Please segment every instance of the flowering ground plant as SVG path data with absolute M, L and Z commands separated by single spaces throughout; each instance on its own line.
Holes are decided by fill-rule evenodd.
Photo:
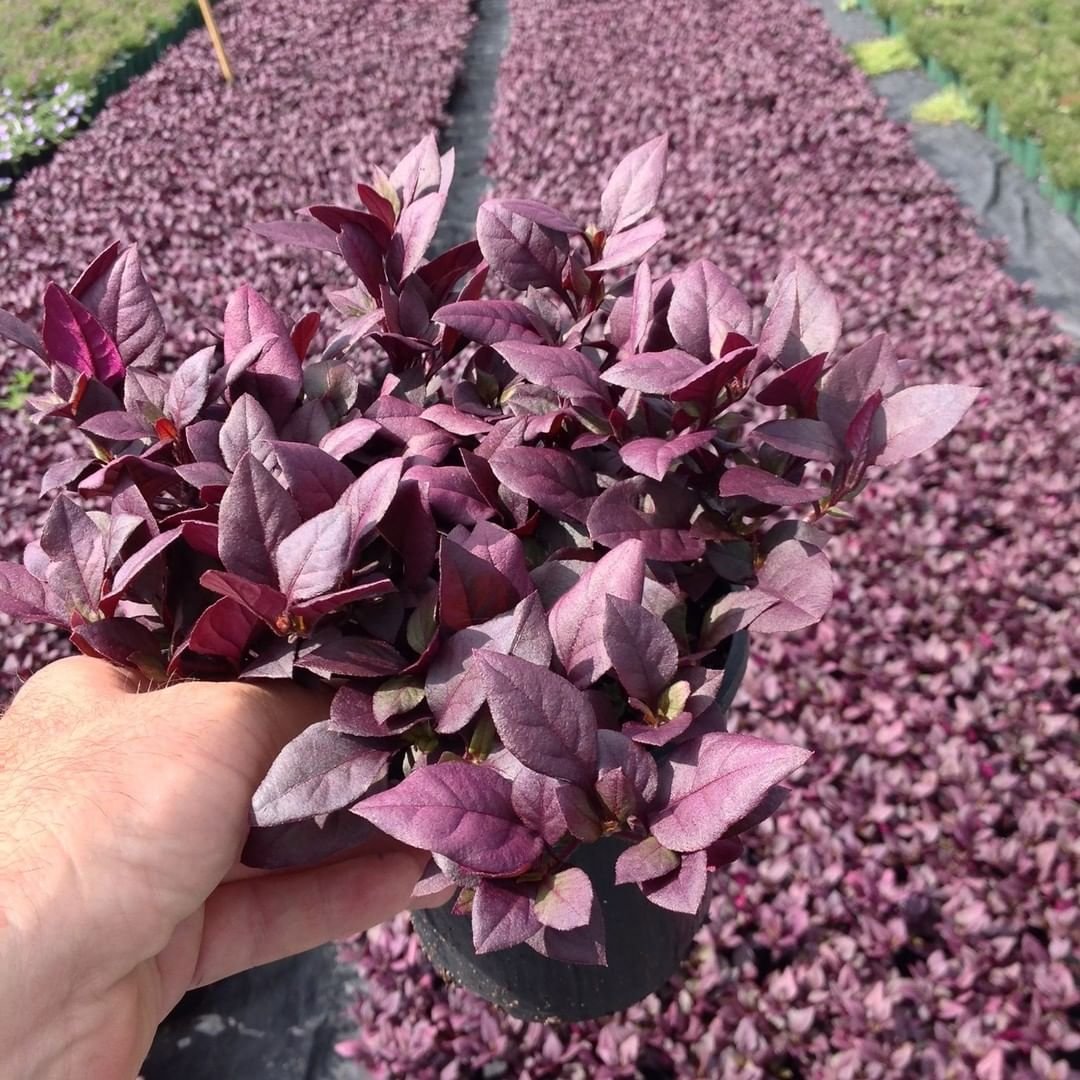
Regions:
M 333 688 L 329 719 L 308 729 L 283 751 L 254 797 L 246 862 L 274 868 L 322 859 L 378 830 L 434 853 L 419 893 L 459 886 L 456 911 L 470 914 L 478 954 L 525 943 L 557 961 L 604 964 L 602 912 L 588 874 L 566 862 L 577 846 L 616 836 L 626 841 L 614 874 L 662 908 L 696 914 L 707 892 L 708 872 L 739 857 L 739 835 L 774 812 L 808 751 L 726 731 L 726 701 L 717 699 L 733 634 L 801 630 L 822 618 L 833 595 L 826 526 L 866 484 L 869 470 L 926 450 L 956 424 L 977 393 L 967 386 L 904 386 L 903 366 L 884 336 L 835 356 L 841 326 L 835 298 L 805 261 L 783 264 L 760 317 L 721 269 L 704 259 L 674 274 L 653 274 L 646 256 L 665 234 L 655 210 L 666 166 L 667 138 L 652 139 L 619 162 L 601 195 L 596 220 L 582 223 L 535 199 L 493 199 L 480 206 L 475 239 L 426 260 L 446 199 L 454 162 L 427 137 L 392 170 L 358 185 L 356 206 L 313 205 L 298 219 L 255 226 L 265 238 L 338 253 L 355 280 L 327 294 L 337 323 L 320 350 L 321 314 L 309 311 L 291 324 L 250 287 L 240 287 L 226 306 L 223 337 L 166 373 L 160 359 L 166 330 L 133 248 L 107 247 L 70 290 L 48 285 L 40 333 L 0 312 L 0 332 L 45 361 L 52 389 L 30 403 L 39 417 L 73 423 L 86 438 L 86 454 L 49 468 L 41 487 L 56 500 L 22 564 L 0 564 L 0 611 L 65 627 L 80 650 L 161 679 L 289 678 Z

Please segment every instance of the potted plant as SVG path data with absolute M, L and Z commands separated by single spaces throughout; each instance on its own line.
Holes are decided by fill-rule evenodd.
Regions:
M 267 868 L 319 861 L 380 831 L 434 853 L 418 893 L 457 887 L 454 906 L 417 917 L 421 938 L 441 970 L 521 1016 L 578 1018 L 610 1012 L 656 989 L 678 965 L 707 906 L 710 873 L 739 857 L 740 834 L 775 811 L 808 750 L 727 731 L 726 713 L 745 664 L 746 632 L 796 631 L 820 620 L 833 594 L 824 527 L 866 483 L 868 470 L 918 454 L 952 428 L 976 395 L 970 387 L 903 385 L 901 366 L 884 336 L 834 357 L 841 325 L 834 297 L 802 259 L 784 263 L 759 320 L 733 283 L 707 259 L 673 274 L 654 274 L 645 258 L 665 232 L 654 210 L 665 170 L 666 138 L 654 139 L 620 161 L 602 193 L 597 220 L 586 224 L 534 199 L 492 199 L 479 209 L 476 238 L 424 261 L 445 204 L 454 162 L 427 137 L 391 171 L 358 186 L 358 206 L 313 205 L 301 219 L 256 226 L 262 235 L 340 254 L 356 281 L 328 295 L 338 323 L 322 351 L 313 351 L 321 316 L 310 311 L 291 325 L 250 287 L 239 288 L 226 307 L 223 337 L 166 372 L 161 363 L 164 325 L 133 248 L 108 247 L 70 290 L 48 285 L 40 333 L 4 314 L 0 332 L 46 362 L 52 389 L 31 403 L 40 418 L 62 418 L 86 436 L 85 453 L 48 469 L 41 486 L 55 499 L 22 564 L 0 564 L 0 611 L 68 628 L 78 649 L 161 679 L 293 679 L 334 689 L 330 715 L 287 746 L 255 795 L 246 861 Z M 482 297 L 490 276 L 500 296 Z

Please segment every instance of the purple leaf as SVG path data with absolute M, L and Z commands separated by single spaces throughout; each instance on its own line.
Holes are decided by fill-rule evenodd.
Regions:
M 719 839 L 737 822 L 748 815 L 767 795 L 770 789 L 807 761 L 812 753 L 800 747 L 778 744 L 744 735 L 713 733 L 679 748 L 660 768 L 660 790 L 661 808 L 649 821 L 650 832 L 660 843 L 677 852 L 700 851 Z
M 789 406 L 795 409 L 798 415 L 811 416 L 816 413 L 819 398 L 816 384 L 826 361 L 826 354 L 822 353 L 806 359 L 783 371 L 756 395 L 758 402 L 769 407 Z M 817 413 L 822 420 L 826 418 Z
M 375 749 L 358 739 L 330 729 L 327 720 L 310 726 L 282 749 L 252 798 L 252 823 L 260 828 L 330 813 L 349 806 L 362 798 L 375 782 L 385 774 L 390 755 L 387 751 Z
M 241 377 L 242 388 L 252 388 L 257 394 L 260 402 L 277 423 L 284 422 L 300 394 L 302 383 L 302 365 L 290 338 L 289 330 L 281 317 L 262 296 L 249 286 L 243 285 L 231 296 L 225 311 L 224 345 L 226 366 L 237 362 L 246 347 L 266 338 L 270 339 Z
M 105 568 L 105 547 L 102 533 L 83 508 L 65 495 L 61 495 L 51 506 L 40 535 L 41 548 L 49 559 L 46 574 L 48 588 L 87 620 L 100 609 Z
M 665 847 L 651 836 L 625 849 L 619 856 L 615 865 L 615 883 L 619 885 L 651 881 L 665 876 L 679 869 L 681 863 L 680 856 Z
M 632 539 L 643 544 L 645 558 L 665 562 L 681 562 L 697 560 L 705 553 L 705 542 L 690 530 L 690 517 L 693 507 L 684 497 L 683 489 L 662 486 L 641 476 L 614 484 L 592 503 L 586 523 L 590 537 L 597 543 L 613 548 Z
M 403 205 L 433 190 L 438 190 L 441 185 L 442 167 L 434 135 L 430 133 L 420 139 L 397 164 L 389 176 L 389 185 L 396 190 Z
M 418 269 L 417 275 L 428 287 L 436 303 L 440 302 L 463 275 L 476 268 L 482 261 L 482 254 L 478 243 L 473 239 L 449 249 Z
M 674 637 L 663 621 L 636 602 L 609 595 L 605 599 L 605 606 L 602 635 L 603 646 L 619 680 L 628 695 L 652 704 L 674 676 L 678 661 L 678 647 Z
M 162 661 L 162 643 L 152 631 L 132 618 L 107 618 L 85 624 L 72 631 L 72 641 L 84 655 L 106 660 L 113 664 L 135 668 L 150 678 L 164 678 L 165 671 Z
M 400 483 L 389 506 L 379 523 L 379 533 L 400 555 L 403 563 L 402 584 L 407 587 L 416 588 L 426 580 L 436 560 L 439 542 L 438 530 L 422 498 L 418 484 L 410 481 Z
M 561 289 L 563 267 L 569 250 L 566 235 L 543 225 L 512 209 L 503 200 L 489 200 L 481 205 L 477 216 L 476 233 L 484 257 L 498 276 L 511 288 L 524 289 L 530 286 L 547 287 L 557 290 Z
M 234 402 L 220 430 L 219 439 L 221 452 L 225 465 L 231 470 L 235 469 L 243 455 L 249 451 L 265 464 L 272 454 L 271 440 L 277 438 L 273 422 L 261 404 L 251 394 L 244 394 Z
M 240 576 L 215 570 L 207 570 L 200 576 L 200 584 L 205 588 L 220 595 L 234 600 L 273 628 L 285 610 L 285 597 L 275 589 L 267 585 L 253 582 Z M 114 581 L 114 591 L 118 587 Z
M 126 442 L 150 437 L 152 433 L 146 423 L 137 416 L 125 410 L 113 410 L 96 414 L 79 424 L 80 430 L 106 439 Z
M 229 597 L 221 597 L 204 610 L 193 626 L 185 643 L 188 648 L 197 653 L 223 658 L 237 666 L 243 657 L 259 619 L 248 607 Z
M 703 851 L 695 851 L 681 856 L 678 868 L 661 878 L 645 882 L 642 886 L 643 893 L 651 902 L 663 908 L 682 914 L 693 915 L 698 912 L 705 897 L 707 885 L 707 854 Z
M 42 337 L 49 359 L 73 371 L 109 384 L 123 376 L 124 364 L 116 345 L 96 317 L 81 304 L 57 285 L 51 283 L 45 291 Z
M 616 233 L 634 224 L 649 214 L 655 207 L 663 182 L 666 169 L 668 137 L 665 133 L 638 147 L 623 158 L 612 173 L 601 196 L 601 210 L 600 225 L 606 232 Z
M 443 306 L 434 313 L 433 320 L 457 331 L 470 340 L 484 344 L 493 345 L 508 340 L 542 341 L 542 336 L 537 330 L 533 316 L 529 309 L 518 303 L 507 300 L 466 300 Z
M 555 603 L 549 615 L 549 627 L 556 652 L 571 680 L 579 687 L 591 685 L 611 667 L 611 661 L 603 641 L 605 614 L 604 599 L 610 595 L 640 604 L 643 590 L 645 553 L 643 544 L 631 539 L 616 547 L 588 569 L 576 584 Z
M 121 252 L 113 245 L 94 261 L 72 290 L 72 296 L 94 315 L 116 346 L 125 367 L 154 368 L 160 356 L 165 337 L 165 325 L 152 292 L 142 272 L 136 247 L 132 245 Z
M 392 278 L 401 282 L 419 267 L 436 231 L 445 206 L 445 196 L 435 191 L 419 198 L 405 207 L 398 220 L 387 257 L 387 265 Z
M 709 610 L 702 631 L 702 647 L 710 647 L 739 630 L 752 626 L 759 632 L 789 632 L 807 627 L 819 621 L 831 603 L 833 588 L 832 574 L 827 557 L 821 551 L 811 555 L 796 538 L 781 543 L 771 550 L 758 574 L 758 585 L 753 589 L 728 593 Z
M 877 464 L 887 466 L 917 455 L 933 445 L 953 429 L 977 397 L 981 388 L 977 387 L 943 384 L 910 386 L 885 399 L 886 445 L 877 460 Z
M 338 251 L 338 233 L 316 219 L 296 219 L 263 222 L 247 225 L 249 231 L 274 242 L 333 253 Z
M 342 494 L 341 503 L 347 510 L 350 518 L 351 540 L 354 549 L 370 536 L 380 523 L 393 502 L 401 480 L 402 459 L 394 457 L 376 461 Z
M 156 536 L 125 561 L 113 579 L 109 595 L 102 600 L 114 600 L 120 596 L 126 588 L 139 574 L 164 553 L 165 549 L 181 537 L 182 529 L 178 527 L 161 533 Z
M 751 314 L 749 305 L 730 279 L 710 260 L 700 259 L 676 277 L 667 318 L 672 335 L 680 348 L 704 361 L 719 357 L 724 340 L 731 331 L 746 335 L 750 330 Z
M 274 562 L 278 574 L 279 586 L 290 606 L 317 597 L 321 594 L 332 591 L 343 575 L 347 566 L 352 537 L 351 515 L 347 506 L 340 504 L 305 522 L 282 540 L 274 552 Z
M 674 402 L 695 402 L 704 410 L 711 412 L 715 401 L 725 391 L 729 384 L 743 374 L 756 355 L 756 348 L 750 347 L 735 351 L 699 368 L 667 395 Z
M 606 966 L 606 955 L 604 943 L 604 922 L 601 905 L 594 902 L 589 925 L 566 931 L 558 931 L 549 927 L 544 927 L 526 942 L 538 953 L 560 963 Z
M 14 563 L 0 562 L 0 612 L 17 619 L 48 622 L 60 626 L 67 626 L 67 619 L 60 610 L 57 598 L 48 596 L 44 585 L 24 567 Z
M 377 422 L 360 417 L 356 417 L 329 432 L 319 443 L 319 447 L 338 461 L 365 446 L 380 430 L 380 426 Z
M 513 370 L 534 384 L 553 390 L 561 397 L 576 403 L 599 403 L 601 408 L 609 409 L 609 392 L 601 380 L 598 367 L 578 350 L 524 341 L 505 341 L 496 346 L 496 350 L 507 362 Z
M 590 879 L 583 869 L 571 867 L 557 873 L 540 884 L 533 910 L 537 920 L 543 925 L 556 930 L 565 931 L 587 926 L 591 920 L 593 907 L 597 902 Z
M 476 887 L 472 907 L 473 946 L 477 956 L 518 945 L 539 931 L 541 926 L 533 911 L 532 900 L 528 893 L 515 886 L 505 886 L 483 878 Z
M 835 297 L 806 261 L 796 257 L 778 277 L 767 300 L 770 312 L 761 331 L 759 350 L 786 369 L 818 353 L 832 353 L 840 336 L 841 322 Z
M 545 228 L 570 235 L 580 233 L 581 229 L 575 222 L 561 211 L 539 200 L 523 198 L 495 199 L 500 206 L 519 216 L 526 218 Z
M 358 847 L 376 834 L 371 825 L 346 811 L 339 811 L 332 814 L 265 828 L 251 828 L 239 860 L 246 866 L 270 870 L 291 869 L 317 865 Z
M 597 779 L 595 783 L 596 794 L 616 820 L 624 822 L 631 816 L 640 816 L 656 794 L 658 781 L 657 767 L 654 759 L 621 732 L 601 729 L 598 734 L 599 751 Z
M 398 841 L 445 856 L 470 871 L 494 877 L 513 877 L 527 871 L 543 850 L 542 839 L 520 823 L 511 805 L 510 782 L 488 767 L 458 762 L 449 762 L 416 768 L 395 787 L 367 798 L 352 810 Z
M 498 569 L 513 586 L 517 593 L 516 602 L 536 589 L 530 576 L 524 546 L 517 536 L 493 523 L 482 521 L 476 525 L 463 544 L 465 549 Z
M 636 472 L 659 481 L 663 479 L 671 465 L 680 458 L 710 444 L 714 440 L 715 432 L 711 430 L 686 432 L 669 439 L 648 437 L 635 439 L 620 448 L 619 453 L 625 464 Z
M 831 430 L 825 423 L 819 420 L 801 418 L 768 421 L 754 429 L 754 433 L 763 441 L 778 449 L 803 459 L 823 462 L 843 460 L 843 449 Z
M 206 401 L 210 390 L 212 371 L 217 348 L 210 346 L 195 353 L 178 366 L 170 378 L 162 406 L 162 410 L 180 431 L 196 420 Z
M 371 738 L 378 738 L 392 736 L 394 730 L 387 722 L 376 718 L 372 694 L 355 686 L 347 685 L 339 687 L 333 698 L 328 723 L 331 730 L 338 731 L 346 734 Z
M 317 643 L 313 648 L 302 650 L 296 665 L 325 677 L 344 676 L 359 678 L 383 677 L 397 674 L 407 665 L 407 661 L 390 644 L 374 639 L 350 636 L 346 637 L 332 637 Z
M 522 766 L 513 777 L 511 797 L 514 809 L 523 823 L 541 836 L 546 844 L 553 847 L 568 833 L 568 826 L 559 796 L 560 790 L 566 783 Z
M 38 334 L 28 325 L 6 311 L 0 310 L 0 337 L 33 352 L 41 359 L 46 359 L 45 346 Z
M 406 482 L 416 481 L 428 505 L 438 518 L 442 518 L 454 524 L 472 527 L 477 521 L 492 517 L 495 511 L 486 503 L 465 467 L 449 466 L 436 467 L 423 465 L 410 467 L 401 479 Z
M 521 763 L 537 772 L 583 786 L 591 785 L 596 773 L 597 737 L 596 720 L 587 699 L 567 680 L 545 668 L 522 659 L 484 650 L 474 659 L 486 692 L 486 700 L 502 743 Z
M 251 453 L 247 453 L 239 461 L 221 501 L 219 517 L 219 552 L 222 563 L 228 572 L 261 584 L 274 585 L 277 579 L 274 556 L 279 544 L 300 526 L 301 518 L 295 500 Z
M 355 479 L 351 470 L 323 450 L 306 443 L 275 441 L 273 445 L 275 457 L 280 468 L 286 487 L 305 517 L 310 517 L 329 509 L 336 504 Z
M 605 243 L 601 258 L 586 268 L 591 271 L 606 271 L 616 269 L 639 261 L 658 243 L 666 236 L 666 227 L 662 218 L 653 218 L 625 231 L 612 235 Z
M 647 263 L 641 263 L 635 274 L 630 302 L 626 347 L 631 353 L 636 353 L 645 340 L 653 315 L 653 292 L 651 272 Z
M 440 572 L 438 590 L 439 623 L 450 630 L 460 630 L 470 625 L 482 622 L 513 608 L 521 598 L 515 586 L 495 566 L 470 552 L 455 542 L 443 536 L 439 558 Z
M 491 468 L 500 482 L 517 494 L 529 499 L 546 512 L 558 516 L 566 515 L 582 522 L 586 519 L 590 502 L 599 492 L 595 476 L 577 456 L 562 450 L 528 446 L 516 446 L 499 450 L 490 460 Z
M 349 268 L 359 280 L 361 289 L 371 296 L 377 297 L 386 277 L 383 260 L 384 256 L 384 248 L 368 228 L 355 222 L 347 221 L 342 223 L 340 232 L 337 236 L 337 247 Z M 400 262 L 403 252 L 399 250 L 397 257 Z
M 841 357 L 825 375 L 817 399 L 817 416 L 830 427 L 837 439 L 842 439 L 859 409 L 877 391 L 887 398 L 901 388 L 904 380 L 890 339 L 881 333 Z
M 602 373 L 601 378 L 610 384 L 651 394 L 667 395 L 691 379 L 700 375 L 703 368 L 701 361 L 680 349 L 669 349 L 664 351 L 637 354 L 619 362 Z
M 795 506 L 821 499 L 827 493 L 826 489 L 815 486 L 806 488 L 790 482 L 760 468 L 740 465 L 728 468 L 721 477 L 718 487 L 718 494 L 722 497 L 748 496 L 762 503 L 779 506 Z
M 482 624 L 460 631 L 443 644 L 427 673 L 425 688 L 426 698 L 436 720 L 436 730 L 449 734 L 461 729 L 469 722 L 485 701 L 486 691 L 480 679 L 471 674 L 472 661 L 479 650 L 486 649 L 514 655 L 547 668 L 553 654 L 553 648 L 539 596 L 534 593 L 522 600 L 513 611 Z

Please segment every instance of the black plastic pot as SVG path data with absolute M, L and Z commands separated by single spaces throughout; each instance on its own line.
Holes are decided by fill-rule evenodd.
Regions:
M 665 985 L 681 965 L 708 910 L 708 892 L 696 916 L 682 915 L 664 910 L 649 902 L 635 885 L 614 885 L 614 864 L 626 842 L 613 837 L 579 848 L 569 861 L 588 873 L 602 908 L 606 934 L 607 967 L 575 965 L 550 960 L 526 945 L 483 955 L 474 953 L 470 918 L 452 914 L 452 906 L 415 912 L 412 923 L 432 964 L 447 981 L 473 991 L 511 1015 L 525 1020 L 566 1021 L 598 1018 L 626 1008 Z M 749 639 L 744 632 L 731 640 L 717 703 L 726 708 L 731 704 L 745 671 Z

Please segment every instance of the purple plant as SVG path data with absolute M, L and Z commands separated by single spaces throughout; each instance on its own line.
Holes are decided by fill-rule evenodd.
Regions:
M 883 335 L 837 358 L 840 318 L 834 297 L 803 259 L 785 260 L 760 321 L 726 275 L 707 259 L 655 280 L 645 257 L 665 232 L 653 212 L 665 174 L 667 138 L 655 138 L 623 158 L 602 190 L 598 221 L 585 226 L 535 199 L 492 199 L 479 209 L 476 238 L 426 261 L 453 174 L 453 152 L 440 156 L 429 135 L 392 170 L 358 185 L 359 207 L 313 205 L 301 219 L 255 226 L 261 236 L 339 254 L 357 280 L 328 297 L 342 319 L 325 350 L 311 352 L 321 316 L 310 311 L 291 325 L 248 285 L 228 301 L 222 347 L 203 347 L 166 375 L 159 364 L 166 327 L 132 248 L 108 247 L 69 290 L 49 284 L 40 332 L 0 314 L 0 333 L 47 363 L 52 390 L 32 402 L 38 416 L 68 419 L 86 438 L 86 452 L 49 468 L 42 489 L 60 492 L 22 564 L 0 564 L 0 611 L 68 628 L 79 649 L 157 678 L 294 678 L 335 687 L 330 716 L 286 747 L 255 796 L 247 862 L 278 867 L 317 858 L 374 828 L 434 854 L 421 891 L 460 886 L 457 911 L 470 913 L 478 953 L 522 943 L 565 962 L 604 963 L 602 917 L 589 877 L 566 861 L 577 845 L 615 835 L 628 841 L 615 875 L 670 911 L 696 913 L 705 898 L 708 872 L 739 857 L 742 833 L 775 811 L 786 793 L 779 783 L 809 758 L 807 750 L 725 731 L 724 705 L 716 701 L 730 637 L 741 630 L 792 631 L 819 621 L 834 591 L 822 526 L 864 487 L 871 466 L 893 464 L 928 448 L 956 424 L 978 391 L 958 385 L 904 386 L 901 363 Z M 512 299 L 481 296 L 490 271 Z M 372 382 L 357 375 L 365 355 L 381 374 Z

